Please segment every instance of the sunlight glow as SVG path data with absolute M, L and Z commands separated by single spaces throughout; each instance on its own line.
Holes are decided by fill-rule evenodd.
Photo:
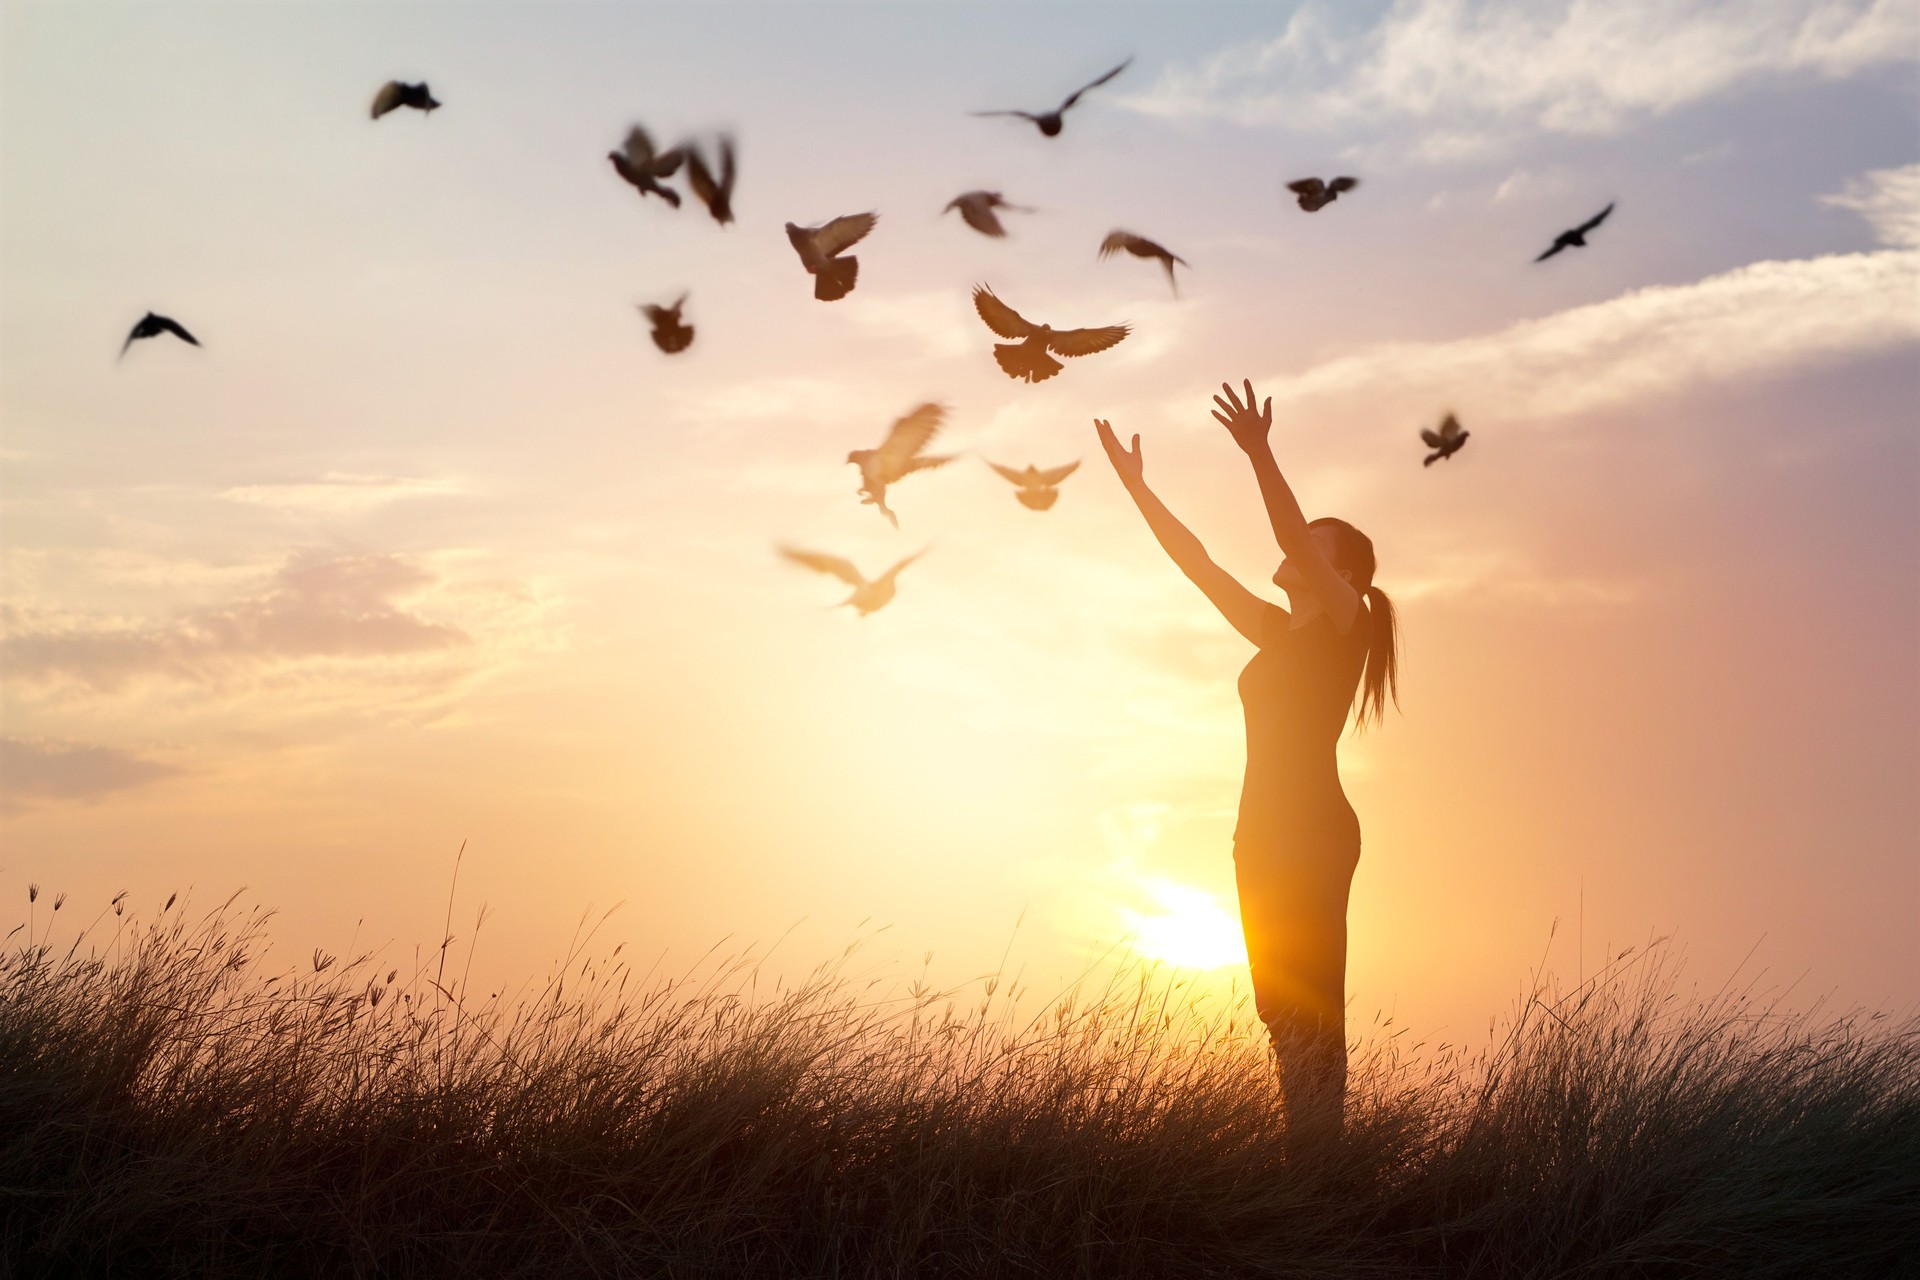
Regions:
M 1147 878 L 1141 883 L 1157 909 L 1142 913 L 1122 908 L 1134 949 L 1142 956 L 1184 968 L 1208 970 L 1247 963 L 1239 918 L 1205 890 L 1160 878 Z

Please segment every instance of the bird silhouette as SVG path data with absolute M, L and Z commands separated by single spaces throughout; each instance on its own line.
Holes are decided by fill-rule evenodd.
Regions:
M 1042 470 L 1030 464 L 1023 471 L 988 461 L 988 465 L 1006 479 L 1018 487 L 1014 496 L 1023 505 L 1035 511 L 1046 511 L 1056 502 L 1059 495 L 1058 485 L 1080 465 L 1078 460 L 1070 464 L 1046 470 Z
M 672 354 L 685 350 L 693 342 L 694 327 L 681 321 L 681 310 L 689 295 L 684 293 L 670 307 L 653 304 L 640 304 L 639 309 L 652 325 L 651 338 L 664 353 Z
M 854 289 L 858 274 L 858 258 L 838 256 L 870 233 L 877 221 L 877 214 L 868 212 L 838 217 L 818 227 L 804 228 L 790 222 L 785 225 L 787 235 L 807 271 L 815 277 L 814 294 L 817 299 L 828 302 L 842 298 Z
M 1536 258 L 1535 262 L 1543 261 L 1570 247 L 1586 247 L 1585 235 L 1599 226 L 1609 215 L 1615 206 L 1612 201 L 1601 212 L 1582 224 L 1572 229 L 1561 232 L 1556 238 L 1552 246 Z
M 1288 183 L 1287 188 L 1296 194 L 1299 207 L 1308 212 L 1314 212 L 1337 199 L 1340 193 L 1354 189 L 1359 185 L 1359 179 L 1349 176 L 1340 176 L 1324 182 L 1319 177 L 1310 177 Z
M 191 345 L 200 346 L 199 341 L 180 324 L 168 317 L 149 311 L 130 331 L 119 354 L 121 359 L 134 341 L 158 336 L 163 333 L 171 333 Z
M 999 192 L 983 191 L 969 191 L 955 198 L 942 212 L 958 208 L 966 224 L 983 234 L 992 237 L 1004 237 L 1007 231 L 994 211 L 1001 209 L 1030 213 L 1034 210 L 1006 202 Z
M 1064 112 L 1073 107 L 1084 93 L 1111 80 L 1127 67 L 1133 60 L 1129 57 L 1119 65 L 1067 96 L 1057 109 L 1036 114 L 1020 110 L 981 111 L 970 114 L 980 117 L 1003 116 L 1014 116 L 1034 123 L 1045 137 L 1053 137 L 1061 132 Z
M 926 402 L 893 423 L 885 440 L 877 449 L 851 451 L 846 461 L 861 468 L 861 484 L 859 490 L 864 505 L 874 505 L 898 529 L 898 518 L 885 502 L 887 488 L 915 472 L 940 466 L 950 461 L 953 455 L 925 456 L 921 453 L 944 422 L 946 410 L 938 404 Z
M 417 109 L 424 113 L 430 113 L 443 104 L 433 98 L 426 83 L 408 84 L 397 81 L 389 81 L 378 90 L 371 106 L 371 118 L 375 120 L 392 111 L 402 107 L 409 107 Z
M 878 578 L 868 581 L 849 560 L 836 556 L 782 545 L 780 552 L 787 560 L 836 577 L 854 587 L 854 593 L 840 604 L 855 607 L 861 618 L 869 615 L 893 600 L 896 592 L 896 578 L 900 571 L 926 553 L 924 549 L 899 561 Z
M 1177 296 L 1178 289 L 1174 274 L 1174 263 L 1189 267 L 1187 262 L 1152 240 L 1124 230 L 1115 230 L 1104 239 L 1100 247 L 1098 256 L 1102 259 L 1123 251 L 1137 257 L 1159 260 L 1165 268 L 1170 284 Z
M 1419 437 L 1434 451 L 1426 456 L 1423 465 L 1430 466 L 1436 461 L 1448 458 L 1461 449 L 1469 437 L 1471 432 L 1462 430 L 1455 414 L 1448 412 L 1438 430 L 1422 429 Z
M 1011 378 L 1039 382 L 1056 375 L 1062 367 L 1048 352 L 1075 358 L 1106 350 L 1125 338 L 1130 330 L 1127 325 L 1061 330 L 1028 322 L 983 285 L 975 287 L 973 298 L 978 314 L 991 330 L 1003 337 L 1020 341 L 994 345 L 994 358 Z
M 690 143 L 683 147 L 686 157 L 688 183 L 694 195 L 704 204 L 715 221 L 725 226 L 734 220 L 731 203 L 736 177 L 736 160 L 732 137 L 722 135 L 718 142 L 718 179 L 706 162 L 704 154 L 697 145 Z
M 621 149 L 609 152 L 607 158 L 619 176 L 638 190 L 643 198 L 648 194 L 658 195 L 677 210 L 681 202 L 679 193 L 660 184 L 659 179 L 672 176 L 679 168 L 686 156 L 683 148 L 675 148 L 662 152 L 657 151 L 650 136 L 642 126 L 634 125 L 630 130 Z

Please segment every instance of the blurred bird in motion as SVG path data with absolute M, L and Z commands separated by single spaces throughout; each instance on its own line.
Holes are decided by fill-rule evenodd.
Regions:
M 1068 95 L 1057 109 L 1036 114 L 1020 110 L 981 111 L 969 113 L 977 117 L 1014 116 L 1034 123 L 1045 137 L 1053 137 L 1061 132 L 1064 112 L 1074 106 L 1083 94 L 1110 81 L 1128 66 L 1132 60 L 1131 56 L 1119 65 Z
M 652 325 L 651 338 L 664 353 L 672 354 L 685 350 L 694 340 L 694 327 L 681 321 L 681 310 L 690 295 L 684 293 L 670 307 L 653 304 L 641 304 L 638 308 Z
M 1007 234 L 995 211 L 999 209 L 1022 212 L 1034 212 L 1030 208 L 1014 205 L 1005 201 L 999 192 L 981 191 L 970 191 L 954 198 L 942 213 L 958 208 L 966 224 L 985 235 L 998 238 Z
M 898 518 L 885 502 L 887 488 L 915 472 L 940 466 L 950 461 L 953 455 L 925 456 L 921 453 L 941 427 L 947 411 L 939 404 L 927 403 L 917 407 L 894 423 L 884 441 L 877 449 L 851 451 L 846 462 L 860 467 L 862 504 L 876 505 L 897 529 Z
M 1337 199 L 1342 192 L 1354 189 L 1359 185 L 1359 179 L 1349 176 L 1340 176 L 1324 182 L 1319 177 L 1310 177 L 1288 183 L 1287 188 L 1296 194 L 1299 207 L 1307 212 L 1314 212 Z
M 1100 247 L 1098 256 L 1103 259 L 1122 251 L 1137 257 L 1159 260 L 1165 268 L 1170 284 L 1177 296 L 1178 288 L 1174 273 L 1174 263 L 1189 267 L 1187 262 L 1152 240 L 1124 230 L 1115 230 L 1104 239 Z
M 878 578 L 868 582 L 849 560 L 841 557 L 785 546 L 778 548 L 784 557 L 793 562 L 840 579 L 854 588 L 853 594 L 840 604 L 855 607 L 860 616 L 865 617 L 889 603 L 895 596 L 897 575 L 908 565 L 925 554 L 925 549 L 899 561 Z
M 168 317 L 149 311 L 130 331 L 123 345 L 119 358 L 123 358 L 129 348 L 134 341 L 158 336 L 163 333 L 171 333 L 191 345 L 200 346 L 199 341 L 180 324 Z
M 660 184 L 659 179 L 672 176 L 682 164 L 686 154 L 681 147 L 661 152 L 656 151 L 652 139 L 643 127 L 635 124 L 630 130 L 621 149 L 609 152 L 607 158 L 619 176 L 638 190 L 643 198 L 648 194 L 657 195 L 677 209 L 682 201 L 679 193 Z
M 1030 464 L 1023 471 L 988 461 L 988 465 L 1004 478 L 1018 487 L 1014 497 L 1023 505 L 1035 511 L 1046 511 L 1056 502 L 1059 495 L 1058 485 L 1080 465 L 1079 461 L 1043 471 Z
M 787 235 L 807 271 L 815 277 L 814 295 L 818 300 L 828 301 L 841 299 L 854 289 L 858 274 L 858 258 L 838 256 L 870 233 L 877 221 L 876 212 L 840 216 L 818 227 L 804 228 L 790 222 L 785 225 Z
M 1436 461 L 1448 458 L 1461 449 L 1471 434 L 1462 429 L 1455 415 L 1449 411 L 1437 430 L 1421 429 L 1420 438 L 1434 451 L 1426 456 L 1422 465 L 1430 466 Z
M 378 90 L 371 106 L 371 118 L 377 120 L 387 113 L 402 107 L 411 107 L 428 114 L 443 104 L 433 98 L 426 83 L 408 84 L 397 81 L 389 81 Z
M 976 287 L 972 297 L 979 315 L 992 331 L 1003 337 L 1020 341 L 994 345 L 994 358 L 1010 377 L 1038 383 L 1056 375 L 1063 366 L 1048 353 L 1077 357 L 1104 351 L 1124 339 L 1130 330 L 1127 325 L 1061 330 L 1028 322 L 983 285 Z
M 723 134 L 718 141 L 718 178 L 708 165 L 703 152 L 696 144 L 688 143 L 682 149 L 686 156 L 688 183 L 695 197 L 703 203 L 715 221 L 725 226 L 734 220 L 731 202 L 736 178 L 736 162 L 733 139 Z
M 1536 258 L 1535 262 L 1543 261 L 1570 247 L 1586 247 L 1585 235 L 1599 226 L 1609 215 L 1616 206 L 1611 201 L 1600 213 L 1577 227 L 1561 232 L 1556 238 L 1552 246 Z

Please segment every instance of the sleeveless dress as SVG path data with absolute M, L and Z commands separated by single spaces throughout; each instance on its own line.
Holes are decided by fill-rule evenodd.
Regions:
M 1257 1008 L 1273 1039 L 1291 1095 L 1298 1085 L 1345 1085 L 1344 981 L 1348 892 L 1360 852 L 1359 822 L 1341 787 L 1335 754 L 1365 665 L 1372 619 L 1362 604 L 1345 636 L 1324 613 L 1295 629 L 1287 612 L 1270 604 L 1263 617 L 1259 650 L 1237 682 L 1246 717 L 1247 762 L 1234 845 L 1236 880 Z

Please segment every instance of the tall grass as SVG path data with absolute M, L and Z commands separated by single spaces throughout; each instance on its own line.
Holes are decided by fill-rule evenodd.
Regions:
M 1920 1023 L 1783 1016 L 1737 993 L 1684 1001 L 1659 957 L 1625 956 L 1600 980 L 1563 995 L 1538 990 L 1482 1051 L 1429 1051 L 1386 1038 L 1357 1057 L 1344 1137 L 1292 1152 L 1258 1025 L 1193 1008 L 1178 985 L 1152 973 L 1059 1001 L 1029 1021 L 991 987 L 969 1003 L 916 987 L 894 998 L 830 965 L 796 986 L 756 993 L 750 965 L 667 982 L 577 952 L 543 989 L 512 1001 L 472 997 L 447 971 L 446 951 L 408 975 L 317 953 L 295 973 L 262 973 L 267 916 L 230 905 L 193 920 L 177 909 L 57 948 L 36 937 L 44 911 L 0 960 L 0 1270 L 9 1275 L 642 1276 L 1863 1276 L 1912 1274 L 1920 1244 Z

